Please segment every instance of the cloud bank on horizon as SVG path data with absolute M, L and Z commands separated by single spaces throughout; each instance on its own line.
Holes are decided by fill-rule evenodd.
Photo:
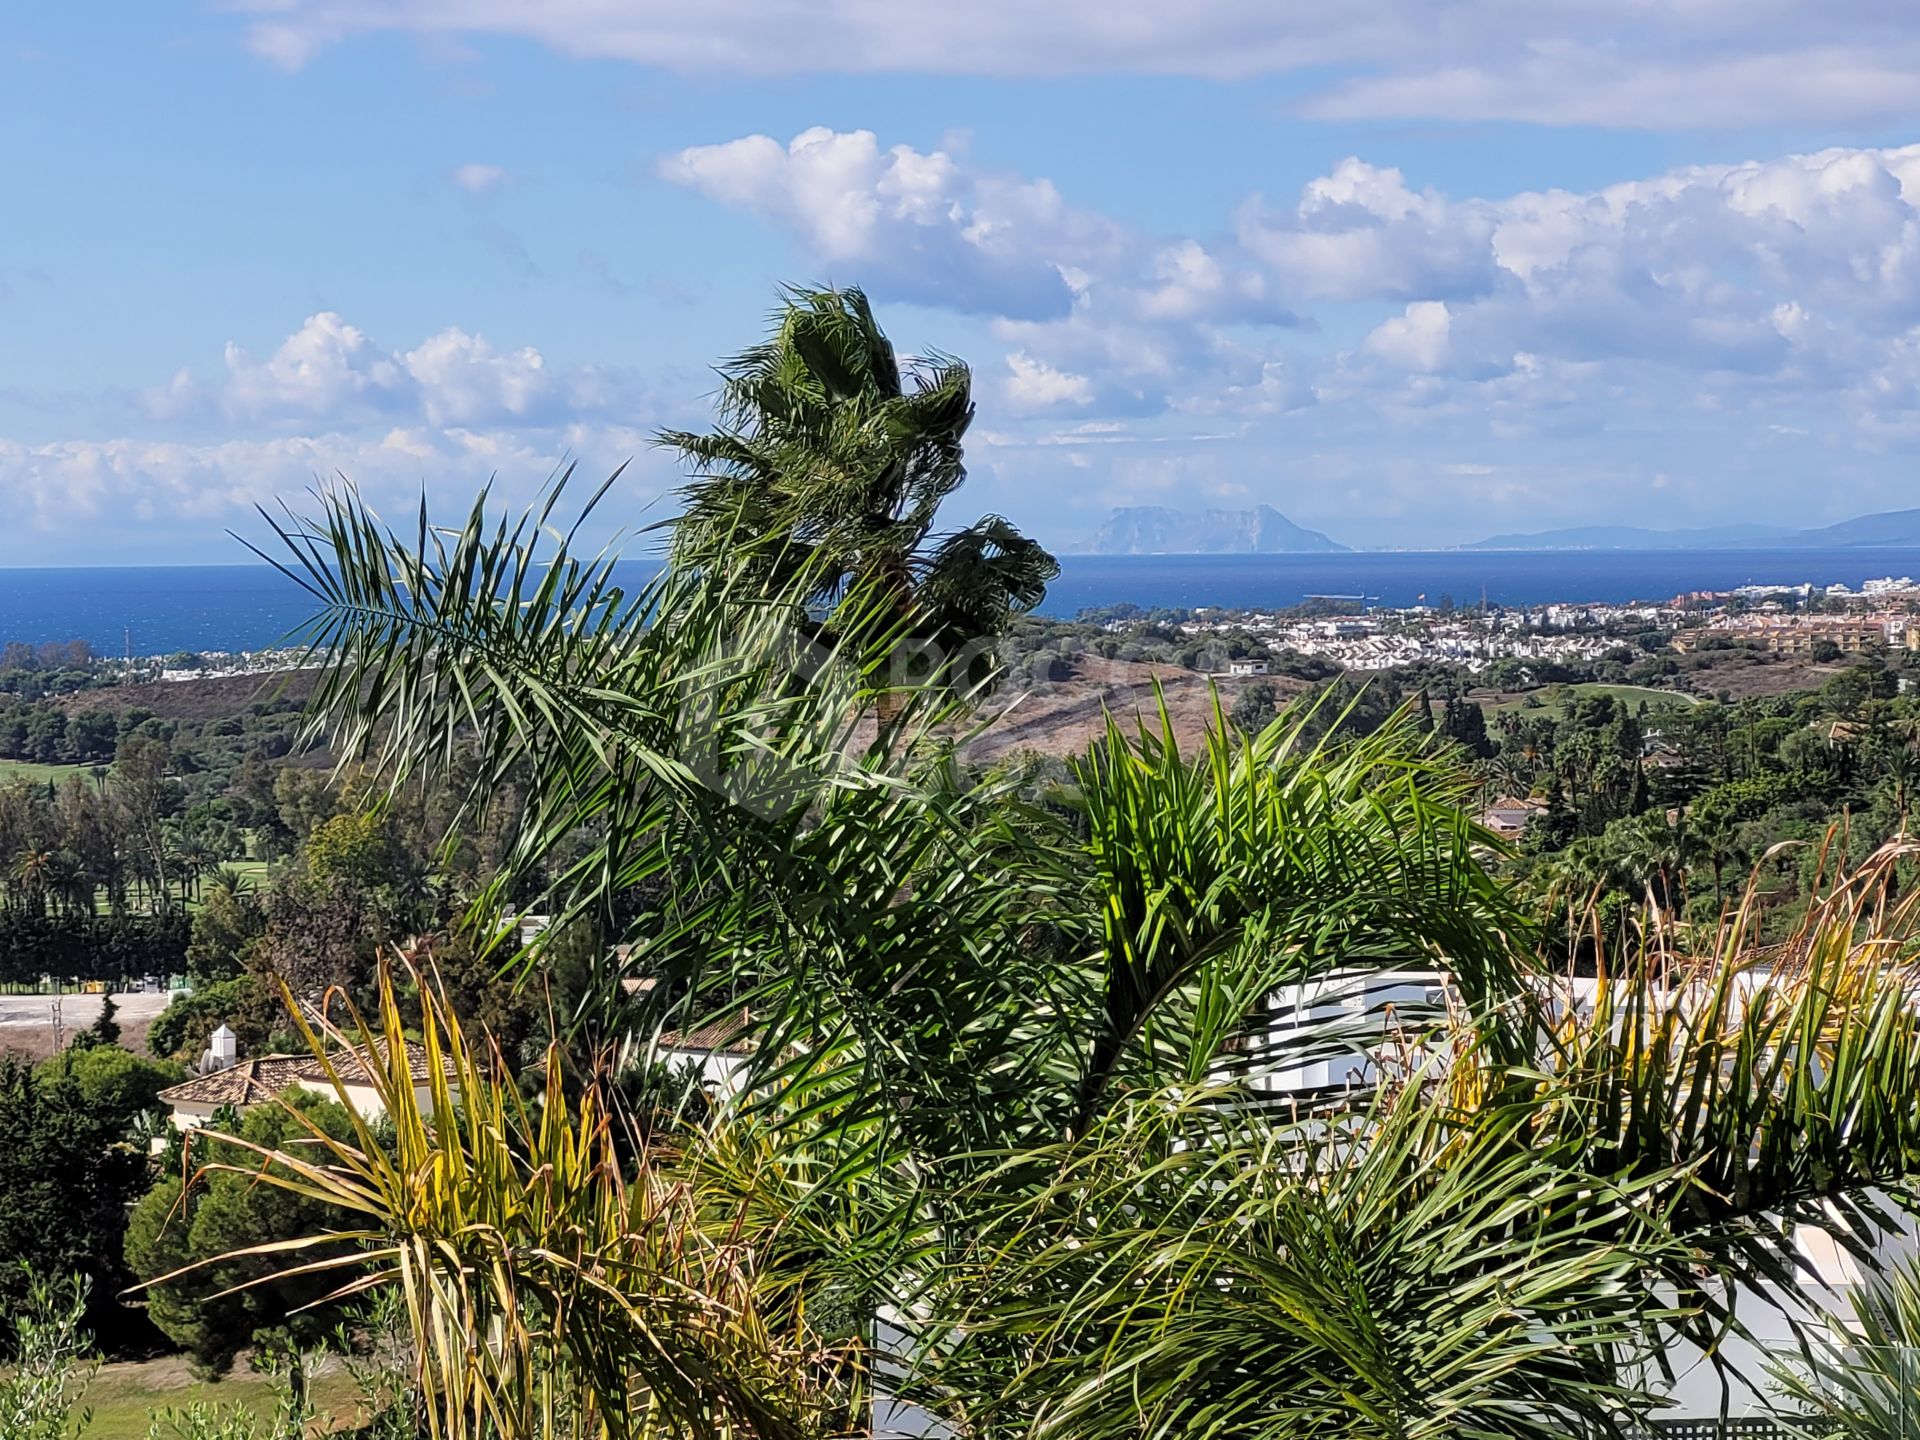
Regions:
M 360 83 L 361 52 L 397 39 L 422 48 L 410 63 L 469 78 L 541 62 L 592 74 L 830 77 L 752 106 L 768 123 L 729 124 L 722 113 L 675 117 L 691 143 L 649 145 L 617 133 L 564 142 L 590 157 L 591 169 L 547 171 L 508 137 L 523 102 L 462 79 L 498 126 L 447 136 L 429 119 L 391 141 L 402 161 L 342 148 L 333 164 L 411 166 L 391 201 L 401 222 L 438 229 L 444 265 L 396 261 L 388 289 L 359 282 L 324 246 L 268 252 L 234 239 L 234 262 L 274 268 L 273 306 L 201 313 L 96 387 L 47 388 L 24 363 L 0 376 L 0 485 L 19 517 L 0 560 L 131 557 L 166 536 L 201 543 L 255 504 L 346 474 L 398 506 L 424 485 L 454 503 L 490 474 L 520 494 L 576 460 L 589 472 L 635 458 L 635 504 L 658 503 L 676 481 L 647 438 L 658 425 L 698 423 L 711 382 L 700 367 L 749 339 L 781 276 L 863 284 L 883 305 L 897 341 L 959 351 L 976 364 L 981 414 L 969 506 L 1001 510 L 1055 541 L 1088 531 L 1111 505 L 1137 503 L 1278 505 L 1296 520 L 1358 543 L 1455 543 L 1500 530 L 1594 521 L 1815 523 L 1913 503 L 1908 476 L 1920 442 L 1920 143 L 1795 143 L 1830 138 L 1827 126 L 1919 127 L 1920 23 L 1871 0 L 1446 5 L 1435 0 L 1367 0 L 1287 14 L 1249 0 L 1157 8 L 990 3 L 946 14 L 838 1 L 801 17 L 769 0 L 243 0 L 217 11 L 212 32 L 268 108 L 311 85 Z M 1242 154 L 1193 153 L 1224 199 L 1207 209 L 1152 202 L 1152 169 L 1026 162 L 961 133 L 929 144 L 889 75 L 992 77 L 968 126 L 1007 103 L 1007 88 L 1102 76 L 1112 98 L 1161 75 L 1239 98 L 1256 77 L 1284 76 L 1283 95 L 1257 123 L 1335 151 L 1286 182 Z M 1663 132 L 1658 150 L 1717 157 L 1644 167 L 1604 183 L 1504 184 L 1512 133 L 1599 129 L 1572 170 L 1605 169 L 1606 133 Z M 59 247 L 0 239 L 0 319 L 50 314 L 62 284 Z M 1501 139 L 1457 131 L 1432 166 L 1447 183 L 1369 150 L 1398 146 L 1357 121 L 1502 122 Z M 597 234 L 584 195 L 631 192 L 665 218 Z M 1764 123 L 1773 149 L 1730 161 L 1698 135 Z M 571 240 L 527 216 L 570 210 Z

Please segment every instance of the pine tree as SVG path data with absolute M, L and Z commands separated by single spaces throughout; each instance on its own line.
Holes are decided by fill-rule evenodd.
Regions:
M 1651 805 L 1647 778 L 1644 766 L 1636 762 L 1634 767 L 1628 802 L 1628 815 L 1638 815 L 1646 812 Z

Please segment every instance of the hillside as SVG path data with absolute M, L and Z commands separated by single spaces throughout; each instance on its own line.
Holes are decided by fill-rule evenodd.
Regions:
M 1498 534 L 1459 548 L 1471 550 L 1542 550 L 1581 549 L 1664 550 L 1668 549 L 1905 547 L 1920 546 L 1920 508 L 1860 516 L 1828 526 L 1799 530 L 1756 524 L 1738 524 L 1701 528 L 1665 530 L 1623 525 L 1598 525 Z
M 317 671 L 292 671 L 275 674 L 226 676 L 192 680 L 144 682 L 84 691 L 60 698 L 58 704 L 69 714 L 98 709 L 122 711 L 140 708 L 164 719 L 201 722 L 228 718 L 244 713 L 252 704 L 284 699 L 301 704 L 311 692 Z
M 1909 509 L 1861 516 L 1832 525 L 1798 532 L 1786 543 L 1796 547 L 1883 547 L 1920 546 L 1920 509 Z
M 1662 530 L 1622 525 L 1595 525 L 1531 532 L 1498 534 L 1460 548 L 1475 550 L 1625 549 L 1633 550 L 1736 548 L 1779 544 L 1796 533 L 1779 527 L 1762 525 L 1732 525 L 1694 529 Z
M 1104 731 L 1109 714 L 1130 728 L 1143 719 L 1156 726 L 1162 697 L 1183 748 L 1197 747 L 1213 723 L 1216 688 L 1220 709 L 1230 711 L 1244 688 L 1264 683 L 1283 701 L 1307 688 L 1304 682 L 1288 677 L 1211 677 L 1172 665 L 1104 659 L 1089 653 L 1074 658 L 1071 678 L 1027 694 L 1005 697 L 1006 710 L 999 720 L 964 748 L 968 758 L 985 761 L 1023 753 L 1059 758 L 1081 752 Z
M 1249 511 L 1211 509 L 1196 513 L 1164 507 L 1143 506 L 1118 508 L 1077 552 L 1102 555 L 1269 553 L 1341 553 L 1349 548 L 1320 533 L 1297 525 L 1271 506 L 1261 505 Z

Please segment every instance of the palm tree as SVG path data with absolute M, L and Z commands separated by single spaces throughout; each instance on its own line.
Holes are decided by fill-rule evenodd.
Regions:
M 50 879 L 55 861 L 54 851 L 43 846 L 29 844 L 15 856 L 12 873 L 30 913 L 42 915 L 45 911 Z
M 327 654 L 315 701 L 341 752 L 402 785 L 451 774 L 450 734 L 472 736 L 466 800 L 480 806 L 511 766 L 527 811 L 487 897 L 543 892 L 558 915 L 626 915 L 647 895 L 629 963 L 659 982 L 635 1005 L 608 963 L 604 996 L 641 1046 L 659 1029 L 745 1008 L 755 1042 L 740 1106 L 683 1152 L 729 1245 L 749 1250 L 769 1358 L 818 1343 L 820 1316 L 858 1356 L 875 1350 L 883 1312 L 910 1336 L 911 1354 L 879 1355 L 972 1435 L 1137 1435 L 1144 1428 L 1204 1435 L 1540 1434 L 1547 1423 L 1608 1433 L 1651 1400 L 1624 1377 L 1674 1333 L 1738 1325 L 1714 1284 L 1801 1283 L 1780 1261 L 1782 1226 L 1811 1225 L 1864 1247 L 1877 1224 L 1869 1195 L 1920 1170 L 1920 1022 L 1906 1002 L 1912 976 L 1885 963 L 1917 936 L 1914 907 L 1877 905 L 1870 885 L 1840 887 L 1779 989 L 1747 1003 L 1744 931 L 1697 963 L 1716 975 L 1697 1005 L 1667 1005 L 1667 977 L 1687 968 L 1652 918 L 1607 965 L 1617 982 L 1592 1020 L 1552 1004 L 1529 924 L 1475 854 L 1490 841 L 1463 813 L 1472 786 L 1401 720 L 1349 745 L 1300 712 L 1249 740 L 1221 722 L 1198 755 L 1183 754 L 1169 724 L 1108 731 L 1076 762 L 1057 806 L 1021 804 L 1017 777 L 965 775 L 910 722 L 849 765 L 845 738 L 893 644 L 891 627 L 838 627 L 829 664 L 793 670 L 785 615 L 816 592 L 810 572 L 771 594 L 720 566 L 674 567 L 631 599 L 612 590 L 609 565 L 540 552 L 475 511 L 464 528 L 393 536 L 350 495 L 332 494 L 320 522 L 282 532 L 323 611 L 311 633 Z M 429 1226 L 411 1186 L 366 1172 L 380 1146 L 303 1162 L 354 1176 L 374 1253 L 443 1273 L 415 1324 L 422 1357 L 489 1331 L 613 1368 L 578 1381 L 596 1405 L 644 1361 L 627 1347 L 646 1277 L 596 1267 L 626 1240 L 611 1221 L 576 1258 L 601 1287 L 585 1305 L 517 1210 L 540 1151 L 486 1102 L 394 1173 L 464 1176 L 443 1214 L 513 1217 L 456 1235 Z M 1371 976 L 1412 968 L 1446 977 L 1435 1013 L 1355 1014 L 1342 1002 Z M 1277 1103 L 1273 1077 L 1317 1058 L 1363 1055 L 1381 1083 Z M 488 1350 L 458 1394 L 516 1415 L 541 1364 Z M 530 1293 L 540 1334 L 462 1288 L 501 1272 Z M 1289 994 L 1302 1020 L 1291 1029 L 1248 1022 Z M 734 1403 L 722 1370 L 694 1405 Z
M 968 650 L 1002 632 L 1010 616 L 1033 608 L 1059 570 L 1052 556 L 1001 517 L 989 515 L 958 531 L 935 536 L 941 506 L 965 480 L 962 440 L 974 417 L 970 370 L 960 360 L 936 355 L 902 365 L 861 290 L 788 290 L 769 338 L 722 367 L 717 429 L 706 434 L 666 431 L 658 439 L 692 466 L 695 478 L 684 490 L 685 512 L 674 528 L 674 553 L 682 563 L 747 570 L 766 594 L 792 593 L 809 609 L 830 611 L 848 602 L 875 607 L 902 632 L 898 656 L 904 675 L 939 672 L 964 681 L 986 657 Z
M 96 890 L 94 879 L 78 856 L 63 848 L 52 855 L 44 865 L 43 878 L 47 891 L 66 914 L 93 914 Z
M 1891 852 L 1795 936 L 1800 965 L 1761 984 L 1745 919 L 1695 953 L 1618 952 L 1589 1012 L 1557 1003 L 1543 1062 L 1512 1068 L 1473 1034 L 1445 1028 L 1381 1087 L 1303 1118 L 1146 1094 L 1110 1112 L 1095 1133 L 1046 1154 L 1041 1185 L 1008 1195 L 1005 1171 L 982 1188 L 983 1241 L 952 1264 L 968 1299 L 935 1328 L 923 1389 L 956 1409 L 971 1433 L 1041 1437 L 1204 1436 L 1617 1436 L 1656 1400 L 1633 1379 L 1638 1362 L 1657 1372 L 1662 1337 L 1680 1333 L 1710 1352 L 1725 1327 L 1739 1331 L 1738 1296 L 1758 1286 L 1799 1287 L 1780 1249 L 1797 1226 L 1815 1222 L 1853 1248 L 1877 1232 L 1875 1185 L 1911 1167 L 1920 1120 L 1865 1144 L 1854 1119 L 1869 1092 L 1893 1100 L 1920 1070 L 1920 1024 L 1911 1013 L 1912 966 L 1887 967 L 1881 955 L 1915 938 L 1915 905 L 1885 911 Z M 1847 1381 L 1848 1327 L 1836 1325 L 1827 1418 L 1913 1395 L 1914 1356 L 1879 1354 Z M 1872 1300 L 1871 1344 L 1912 1344 L 1920 1311 L 1909 1289 Z M 1912 1430 L 1822 1428 L 1818 1434 L 1892 1437 Z M 1662 967 L 1695 976 L 1676 994 L 1655 979 Z M 1666 1287 L 1673 1308 L 1658 1315 L 1648 1292 Z

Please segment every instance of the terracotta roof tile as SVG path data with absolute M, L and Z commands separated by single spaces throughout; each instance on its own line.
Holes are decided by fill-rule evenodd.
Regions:
M 170 1104 L 184 1103 L 231 1104 L 242 1107 L 264 1102 L 306 1077 L 306 1069 L 314 1067 L 310 1057 L 276 1055 L 243 1060 L 226 1069 L 196 1077 L 159 1093 L 159 1099 Z
M 196 1077 L 159 1093 L 158 1099 L 168 1104 L 197 1103 L 243 1107 L 265 1102 L 293 1085 L 304 1083 L 326 1087 L 329 1083 L 324 1068 L 312 1055 L 271 1055 L 243 1060 L 226 1069 Z M 343 1050 L 332 1057 L 334 1068 L 343 1083 L 352 1084 L 368 1078 L 369 1057 L 358 1050 Z M 416 1083 L 425 1083 L 431 1074 L 426 1046 L 409 1040 L 406 1045 L 409 1075 Z M 384 1063 L 384 1042 L 375 1042 L 373 1064 Z M 451 1079 L 453 1067 L 443 1059 L 443 1069 Z
M 658 1051 L 696 1051 L 740 1055 L 751 1054 L 757 1047 L 751 1032 L 752 1023 L 747 1011 L 741 1010 L 711 1018 L 686 1031 L 663 1031 L 656 1046 Z

